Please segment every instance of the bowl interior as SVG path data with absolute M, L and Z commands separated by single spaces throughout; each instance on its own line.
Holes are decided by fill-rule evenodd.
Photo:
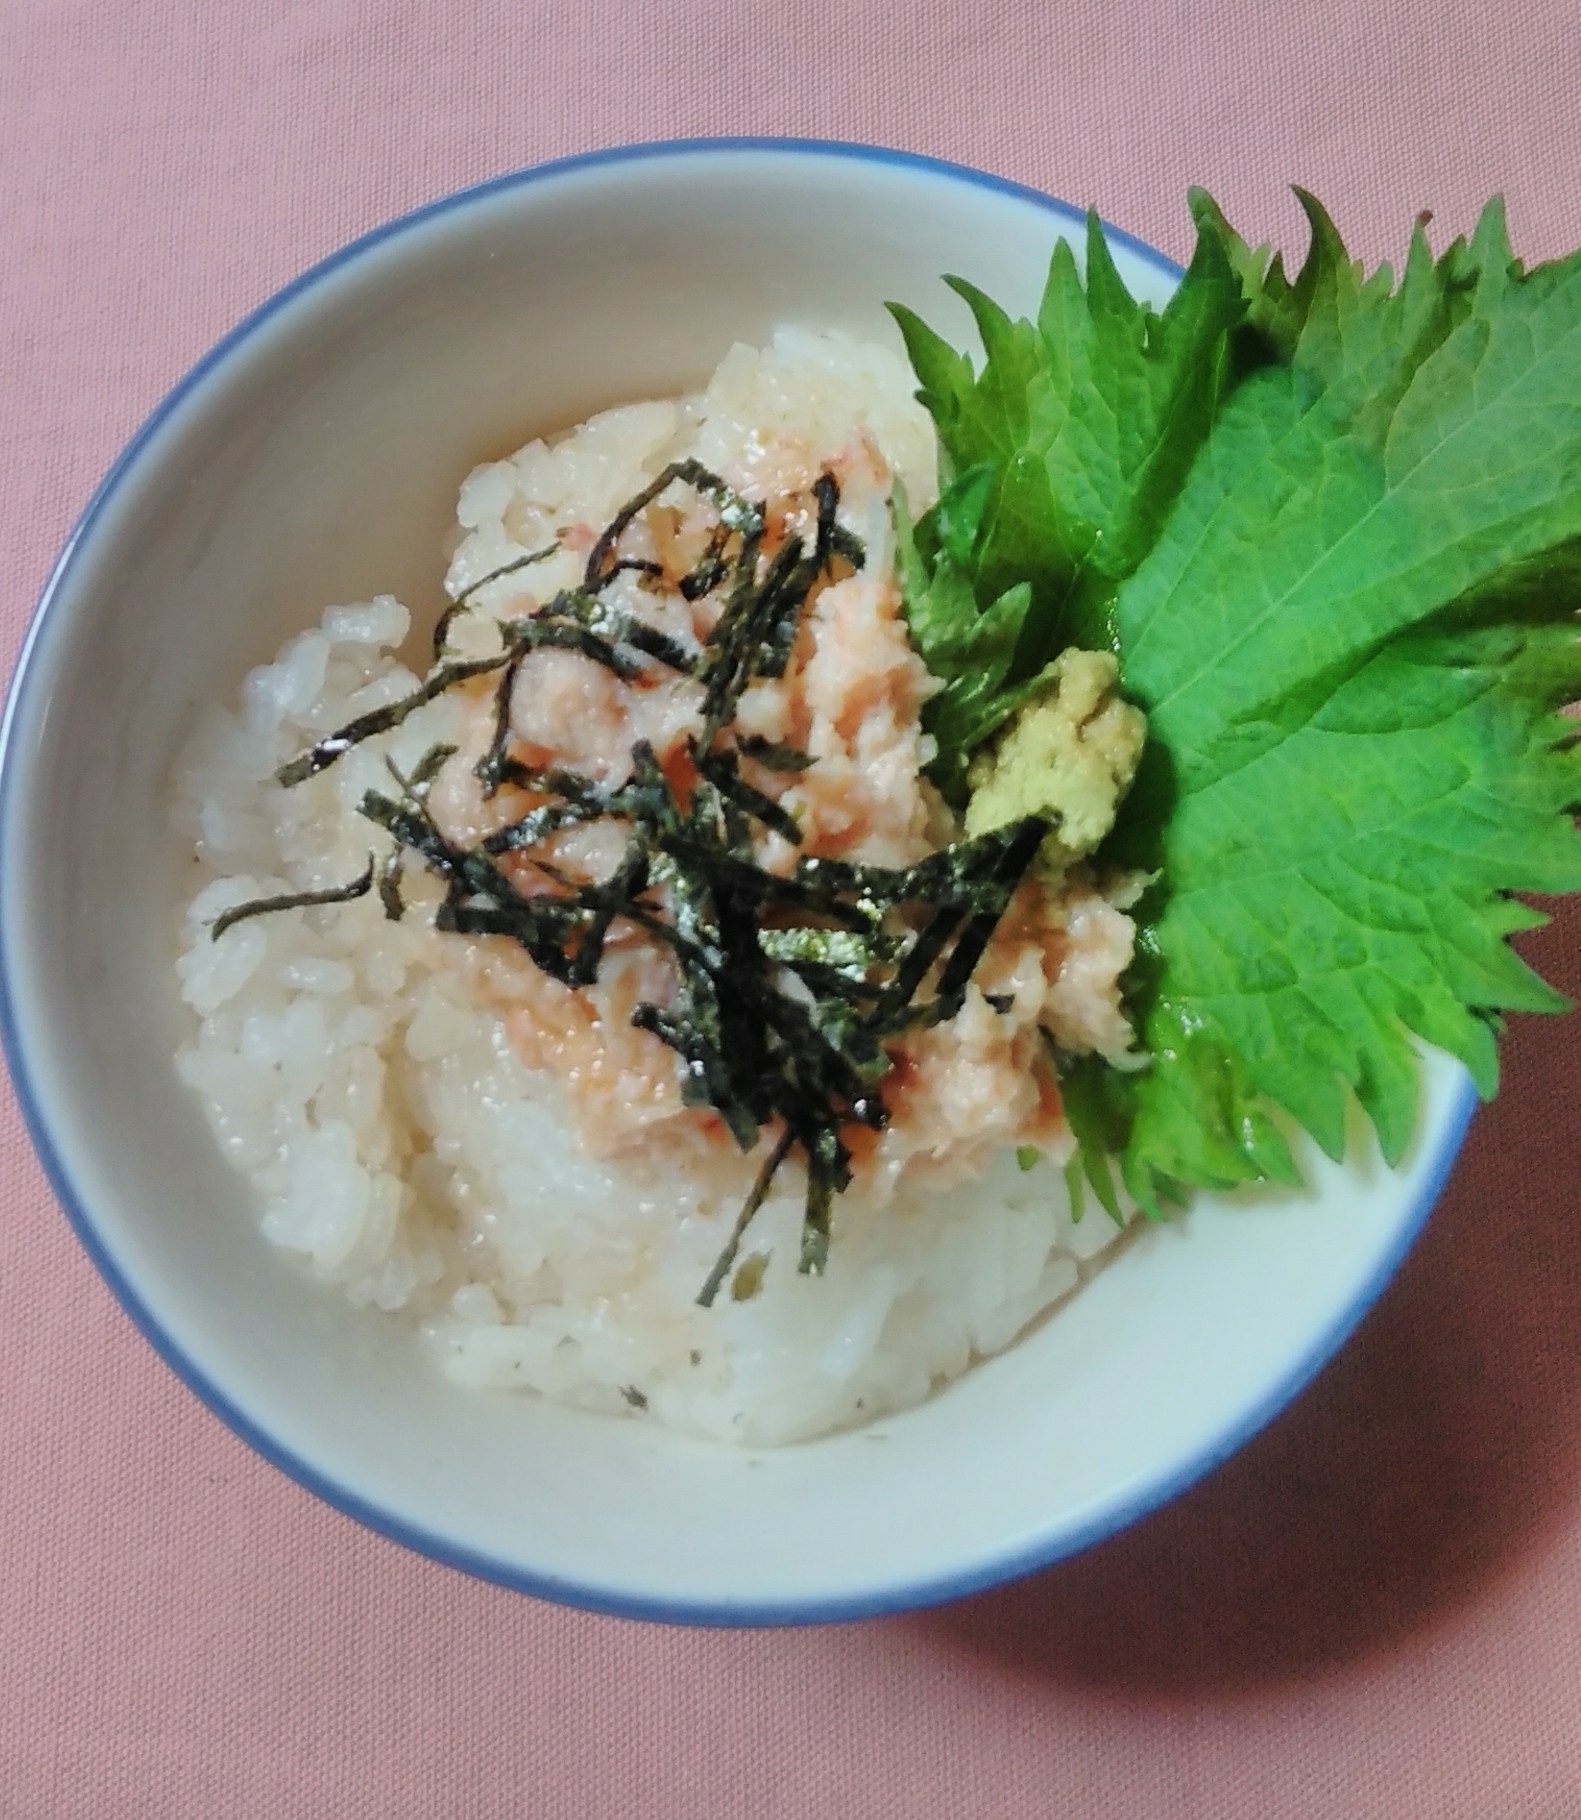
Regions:
M 141 434 L 74 534 L 24 656 L 8 725 L 0 822 L 0 928 L 13 1070 L 55 1184 L 96 1260 L 165 1355 L 257 1446 L 345 1508 L 439 1556 L 534 1589 L 620 1610 L 723 1621 L 844 1615 L 945 1596 L 1079 1547 L 1196 1476 L 1281 1403 L 1338 1341 L 1399 1257 L 1446 1169 L 1468 1109 L 1461 1071 L 1429 1059 L 1423 1132 L 1403 1169 L 1315 1167 L 1311 1194 L 1198 1206 L 1180 1227 L 1145 1234 L 1058 1317 L 921 1409 L 862 1432 L 766 1455 L 734 1453 L 528 1400 L 460 1392 L 440 1381 L 407 1332 L 306 1286 L 256 1235 L 250 1203 L 173 1070 L 175 914 L 190 867 L 165 828 L 166 780 L 194 713 L 330 603 L 394 591 L 421 615 L 439 610 L 443 539 L 467 469 L 612 403 L 696 387 L 733 341 L 762 342 L 781 322 L 844 328 L 894 341 L 883 300 L 903 299 L 966 342 L 968 318 L 938 277 L 956 271 L 1016 310 L 1034 307 L 1054 240 L 1080 224 L 1039 197 L 916 161 L 794 147 L 719 146 L 586 161 L 486 187 L 375 237 L 297 284 L 212 355 Z M 1175 278 L 1163 260 L 1120 244 L 1118 262 L 1134 291 L 1161 303 Z

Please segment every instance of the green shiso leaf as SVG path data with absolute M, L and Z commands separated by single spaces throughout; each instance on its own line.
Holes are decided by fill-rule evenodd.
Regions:
M 1127 984 L 1147 1065 L 1124 1073 L 1088 1059 L 1061 1076 L 1084 1159 L 1071 1178 L 1113 1196 L 1102 1158 L 1116 1154 L 1126 1188 L 1150 1212 L 1192 1187 L 1297 1179 L 1286 1134 L 1293 1120 L 1334 1157 L 1344 1151 L 1347 1099 L 1360 1101 L 1390 1162 L 1404 1154 L 1417 1118 L 1416 1038 L 1461 1058 L 1485 1096 L 1496 1087 L 1499 1015 L 1563 1006 L 1511 951 L 1508 936 L 1542 919 L 1511 894 L 1581 889 L 1576 726 L 1555 711 L 1581 692 L 1581 254 L 1526 272 L 1511 256 L 1499 205 L 1435 261 L 1419 228 L 1399 274 L 1352 263 L 1327 213 L 1304 194 L 1312 247 L 1296 278 L 1235 235 L 1210 197 L 1193 193 L 1198 254 L 1163 318 L 1131 306 L 1091 235 L 1085 288 L 1061 248 L 1034 331 L 969 295 L 989 359 L 981 374 L 901 317 L 947 459 L 970 484 L 916 528 L 908 602 L 919 647 L 972 662 L 970 614 L 1018 584 L 1033 590 L 1015 661 L 991 685 L 1011 688 L 1054 638 L 1113 642 L 1126 692 L 1148 712 L 1150 745 L 1103 858 L 1158 875 L 1137 908 L 1139 954 Z M 1033 449 L 1042 464 L 1037 512 L 1016 510 Z M 961 525 L 981 498 L 981 518 L 965 561 Z
M 1127 690 L 1148 710 L 1152 752 L 1126 810 L 1122 849 L 1159 867 L 1162 881 L 1141 907 L 1140 1025 L 1154 1067 L 1134 1079 L 1125 1176 L 1146 1203 L 1160 1179 L 1221 1184 L 1291 1175 L 1289 1153 L 1264 1108 L 1279 1105 L 1336 1157 L 1343 1151 L 1346 1087 L 1363 1103 L 1389 1161 L 1401 1156 L 1415 1124 L 1413 1035 L 1459 1056 L 1486 1096 L 1496 1087 L 1496 1015 L 1558 1008 L 1563 1003 L 1514 956 L 1505 938 L 1536 920 L 1510 893 L 1581 888 L 1581 845 L 1568 812 L 1580 793 L 1572 726 L 1553 711 L 1581 690 L 1575 618 L 1581 548 L 1581 257 L 1523 274 L 1511 259 L 1496 205 L 1473 239 L 1432 262 L 1419 235 L 1397 288 L 1348 264 L 1331 227 L 1315 227 L 1313 256 L 1284 303 L 1287 323 L 1302 309 L 1287 363 L 1255 372 L 1230 400 L 1155 549 L 1115 600 Z
M 956 800 L 964 793 L 966 760 L 1041 684 L 1037 675 L 1013 687 L 1008 680 L 1032 596 L 1029 583 L 1017 583 L 980 613 L 968 575 L 947 547 L 938 550 L 930 573 L 909 522 L 904 489 L 897 484 L 892 501 L 898 565 L 912 639 L 925 664 L 945 685 L 924 707 L 924 723 L 938 744 L 939 756 L 933 768 L 935 780 Z
M 1232 336 L 1248 311 L 1224 233 L 1202 234 L 1190 269 L 1162 315 L 1130 297 L 1119 276 L 1096 216 L 1088 217 L 1085 286 L 1068 243 L 1057 245 L 1036 322 L 1015 321 L 965 280 L 948 280 L 971 310 L 986 356 L 979 372 L 906 307 L 892 306 L 939 434 L 947 487 L 917 528 L 917 549 L 928 572 L 939 577 L 940 598 L 924 609 L 935 625 L 946 612 L 958 622 L 957 655 L 939 673 L 948 682 L 972 670 L 971 611 L 1015 617 L 1016 642 L 1005 685 L 1023 684 L 1070 643 L 1106 644 L 1106 607 L 1114 586 L 1146 554 L 1208 430 L 1233 369 Z M 920 610 L 916 570 L 904 587 L 909 615 Z

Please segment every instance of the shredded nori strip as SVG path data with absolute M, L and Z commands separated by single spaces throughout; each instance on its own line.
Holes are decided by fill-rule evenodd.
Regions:
M 425 752 L 409 774 L 403 776 L 391 761 L 386 761 L 389 768 L 406 793 L 422 799 L 437 777 L 445 762 L 457 753 L 458 748 L 450 744 L 436 743 Z
M 696 666 L 694 656 L 676 640 L 634 615 L 584 590 L 567 590 L 533 616 L 539 621 L 562 620 L 578 625 L 616 645 L 624 645 L 681 673 L 690 674 Z
M 317 742 L 309 751 L 279 768 L 275 778 L 284 787 L 294 787 L 327 768 L 357 744 L 399 726 L 410 714 L 461 682 L 494 671 L 512 661 L 511 649 L 494 657 L 442 664 L 413 692 L 397 701 L 363 715 Z
M 801 832 L 793 817 L 773 798 L 746 782 L 740 775 L 736 755 L 728 750 L 705 751 L 694 748 L 693 758 L 699 773 L 711 783 L 723 798 L 793 845 L 801 844 Z
M 731 1233 L 696 1299 L 703 1308 L 710 1307 L 733 1266 L 746 1230 L 764 1201 L 774 1177 L 795 1143 L 795 1135 L 787 1128 L 767 1155 L 751 1190 L 739 1212 Z
M 593 914 L 580 938 L 572 968 L 571 984 L 585 987 L 596 979 L 605 943 L 614 920 L 625 904 L 637 900 L 648 887 L 650 850 L 641 828 L 635 832 L 616 872 L 601 885 L 589 887 L 586 894 L 597 898 Z
M 594 544 L 586 563 L 584 585 L 589 593 L 596 593 L 615 571 L 610 559 L 620 538 L 638 516 L 673 484 L 682 482 L 715 501 L 728 528 L 746 533 L 754 523 L 760 534 L 763 520 L 762 508 L 736 494 L 723 479 L 692 458 L 669 464 L 651 483 L 625 503 Z
M 448 633 L 455 619 L 461 612 L 469 610 L 471 598 L 488 584 L 505 576 L 542 561 L 558 553 L 561 547 L 558 541 L 505 564 L 483 576 L 463 590 L 445 609 L 435 627 L 433 639 L 433 660 L 436 665 L 441 662 L 448 647 Z
M 808 1187 L 798 1268 L 803 1274 L 821 1275 L 827 1264 L 833 1194 L 848 1186 L 850 1178 L 847 1154 L 834 1129 L 825 1126 L 803 1142 L 807 1153 Z
M 709 652 L 700 672 L 705 683 L 703 747 L 708 748 L 733 719 L 740 697 L 754 676 L 776 677 L 784 673 L 803 605 L 817 576 L 817 567 L 804 561 L 801 538 L 792 535 L 775 554 L 761 580 L 755 576 L 755 565 L 744 570 L 708 640 Z
M 526 654 L 526 646 L 521 646 L 504 667 L 496 692 L 493 733 L 488 747 L 474 766 L 474 774 L 483 785 L 484 799 L 492 798 L 500 788 L 511 736 L 511 709 L 513 690 Z
M 662 564 L 647 558 L 621 558 L 612 564 L 601 576 L 597 585 L 601 589 L 618 574 L 629 572 L 648 577 L 661 577 L 666 573 Z
M 870 970 L 895 958 L 902 946 L 900 938 L 880 932 L 858 932 L 842 929 L 802 925 L 792 927 L 760 928 L 757 933 L 758 945 L 765 955 L 782 963 L 807 965 L 839 973 L 853 981 L 864 980 Z
M 574 596 L 566 595 L 528 619 L 505 622 L 501 628 L 505 646 L 498 655 L 440 665 L 411 694 L 349 722 L 276 771 L 276 781 L 290 788 L 326 769 L 353 746 L 396 727 L 412 713 L 461 682 L 502 669 L 508 672 L 499 689 L 495 741 L 478 770 L 492 792 L 506 776 L 510 683 L 528 651 L 538 648 L 563 648 L 588 656 L 628 682 L 641 672 L 641 663 L 616 647 L 621 644 L 684 671 L 692 662 L 682 648 L 662 633 L 631 616 L 590 603 L 597 610 L 585 614 Z M 608 626 L 608 637 L 592 627 Z
M 866 557 L 859 541 L 840 530 L 835 517 L 839 487 L 827 471 L 813 484 L 817 508 L 817 527 L 811 551 L 799 535 L 790 535 L 777 550 L 761 579 L 757 573 L 757 543 L 744 541 L 735 584 L 725 608 L 709 636 L 709 654 L 700 672 L 706 685 L 702 747 L 707 750 L 733 718 L 741 694 L 756 675 L 775 679 L 785 673 L 808 596 L 836 554 L 843 554 L 859 568 Z
M 734 530 L 731 523 L 723 518 L 713 532 L 703 555 L 693 569 L 681 577 L 677 585 L 681 597 L 690 603 L 705 597 L 724 580 L 730 569 L 724 555 Z
M 347 884 L 322 890 L 283 894 L 249 901 L 228 909 L 215 919 L 211 927 L 211 939 L 217 941 L 229 928 L 246 919 L 263 914 L 287 910 L 345 903 L 366 895 L 374 884 L 375 860 L 371 854 L 365 871 Z
M 537 846 L 561 828 L 595 819 L 605 813 L 602 809 L 573 803 L 552 801 L 535 807 L 518 821 L 486 837 L 483 842 L 484 849 L 492 855 Z
M 598 663 L 624 681 L 630 681 L 641 673 L 642 665 L 619 650 L 613 641 L 588 628 L 577 619 L 557 616 L 552 618 L 534 616 L 532 620 L 511 622 L 505 629 L 514 651 L 523 654 L 533 648 L 553 648 L 573 651 Z
M 755 674 L 777 679 L 785 672 L 800 622 L 801 612 L 823 566 L 815 549 L 809 556 L 799 536 L 791 536 L 776 554 L 764 583 L 756 617 L 759 642 L 754 662 L 749 659 L 747 681 Z
M 835 524 L 830 535 L 830 553 L 843 557 L 854 570 L 861 571 L 866 565 L 866 551 L 862 541 L 853 533 L 841 526 Z
M 939 1001 L 947 1007 L 941 1015 L 947 1019 L 956 1016 L 963 1002 L 965 991 L 1007 903 L 1009 895 L 1026 870 L 1048 830 L 1048 823 L 1040 817 L 1028 817 L 1011 827 L 992 875 L 993 896 L 976 910 L 941 973 L 937 987 Z
M 378 893 L 388 921 L 400 921 L 404 915 L 405 905 L 400 893 L 400 881 L 403 864 L 404 849 L 398 845 L 391 848 L 378 872 Z
M 839 556 L 848 562 L 853 570 L 860 571 L 865 567 L 866 551 L 862 541 L 853 533 L 838 524 L 836 516 L 839 495 L 838 486 L 833 475 L 825 470 L 814 483 L 813 491 L 818 508 L 816 554 L 821 568 L 827 568 L 832 558 Z
M 452 744 L 436 743 L 423 754 L 410 773 L 403 773 L 391 758 L 386 757 L 386 766 L 401 789 L 403 798 L 419 804 L 425 797 L 446 761 L 459 749 Z M 398 843 L 390 849 L 379 868 L 377 888 L 387 920 L 398 921 L 402 919 L 406 907 L 400 891 L 405 849 Z
M 808 753 L 779 742 L 772 742 L 760 736 L 737 737 L 736 750 L 772 772 L 795 774 L 810 768 L 814 761 Z

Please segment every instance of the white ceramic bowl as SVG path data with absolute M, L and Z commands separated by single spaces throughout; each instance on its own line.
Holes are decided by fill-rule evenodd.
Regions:
M 881 304 L 901 298 L 966 337 L 968 319 L 938 277 L 960 272 L 1018 310 L 1034 305 L 1054 240 L 1081 227 L 1070 208 L 993 178 L 895 153 L 819 144 L 714 142 L 625 149 L 514 175 L 444 201 L 363 239 L 289 286 L 208 354 L 139 431 L 90 503 L 46 589 L 9 697 L 0 780 L 0 947 L 5 1047 L 27 1119 L 62 1205 L 110 1286 L 164 1358 L 216 1413 L 276 1464 L 339 1508 L 424 1553 L 522 1590 L 626 1614 L 719 1624 L 839 1618 L 939 1601 L 1054 1561 L 1116 1530 L 1207 1472 L 1276 1412 L 1333 1352 L 1382 1287 L 1424 1218 L 1462 1137 L 1472 1098 L 1459 1068 L 1431 1058 L 1421 1134 L 1403 1169 L 1314 1167 L 1312 1193 L 1199 1204 L 1179 1226 L 1146 1234 L 1054 1319 L 923 1407 L 860 1432 L 765 1454 L 730 1451 L 521 1398 L 466 1393 L 442 1381 L 406 1330 L 306 1286 L 258 1237 L 249 1200 L 173 1070 L 175 908 L 190 866 L 165 832 L 165 780 L 191 716 L 330 602 L 388 590 L 437 612 L 440 546 L 460 479 L 475 462 L 618 401 L 695 387 L 734 340 L 761 341 L 785 320 L 894 338 Z M 1119 269 L 1140 295 L 1162 302 L 1178 274 L 1160 255 L 1114 234 Z

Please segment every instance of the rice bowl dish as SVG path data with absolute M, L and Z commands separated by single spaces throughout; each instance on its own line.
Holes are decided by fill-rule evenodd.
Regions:
M 1160 1221 L 1202 1193 L 1309 1181 L 1311 1145 L 1339 1164 L 1362 1114 L 1386 1166 L 1402 1164 L 1420 1127 L 1421 1043 L 1449 1054 L 1491 1095 L 1503 1014 L 1564 1008 L 1508 943 L 1541 916 L 1518 893 L 1581 888 L 1573 717 L 1581 670 L 1565 553 L 1581 529 L 1576 426 L 1564 408 L 1581 257 L 1525 272 L 1498 208 L 1436 258 L 1419 223 L 1401 280 L 1357 266 L 1311 196 L 1312 247 L 1295 282 L 1194 191 L 1195 257 L 1162 312 L 1130 294 L 1095 215 L 1078 258 L 1057 240 L 1035 314 L 1019 319 L 959 277 L 983 359 L 962 353 L 903 302 L 888 305 L 906 354 L 805 323 L 729 351 L 702 392 L 624 404 L 474 469 L 460 489 L 441 614 L 418 626 L 394 597 L 330 604 L 199 727 L 174 785 L 175 822 L 195 865 L 177 971 L 190 1022 L 176 1062 L 227 1158 L 259 1194 L 264 1236 L 355 1303 L 415 1325 L 450 1379 L 749 1447 L 819 1438 L 910 1407 L 1008 1345 L 1089 1280 L 1138 1210 Z
M 459 842 L 500 834 L 542 798 L 478 782 L 494 729 L 497 674 L 445 691 L 290 790 L 277 774 L 337 728 L 413 695 L 434 630 L 385 597 L 331 607 L 244 682 L 238 707 L 209 710 L 177 770 L 175 823 L 196 858 L 178 972 L 193 1024 L 177 1059 L 227 1158 L 255 1187 L 265 1238 L 354 1303 L 411 1322 L 448 1376 L 476 1390 L 519 1390 L 729 1443 L 797 1441 L 907 1407 L 1012 1341 L 1102 1264 L 1122 1230 L 1101 1208 L 1075 1218 L 1063 1174 L 1074 1142 L 1038 1060 L 1044 1029 L 1068 1052 L 1129 1050 L 1118 981 L 1131 958 L 1133 878 L 1067 863 L 1049 884 L 1027 877 L 954 1017 L 890 1045 L 908 1080 L 835 1201 L 826 1269 L 798 1272 L 806 1185 L 793 1163 L 772 1180 L 722 1295 L 697 1302 L 770 1141 L 744 1152 L 708 1107 L 686 1102 L 680 1058 L 630 1017 L 635 1003 L 672 997 L 652 942 L 615 936 L 596 986 L 567 988 L 506 940 L 434 928 L 442 887 L 407 870 L 398 917 L 379 894 L 238 921 L 214 940 L 215 919 L 271 894 L 324 892 L 373 862 L 363 799 L 452 747 L 423 790 L 433 821 Z M 923 772 L 934 754 L 920 714 L 936 685 L 907 642 L 889 503 L 896 482 L 919 511 L 938 490 L 935 433 L 904 361 L 889 349 L 811 330 L 782 330 L 767 349 L 734 348 L 700 395 L 624 406 L 476 470 L 462 487 L 445 589 L 463 607 L 441 632 L 447 656 L 485 662 L 506 624 L 577 587 L 596 534 L 669 468 L 691 461 L 767 510 L 769 545 L 809 526 L 821 475 L 839 485 L 834 520 L 860 564 L 830 562 L 805 603 L 785 676 L 757 678 L 739 697 L 731 732 L 747 752 L 794 745 L 807 762 L 753 774 L 796 821 L 802 853 L 891 868 L 915 865 L 961 831 Z M 539 649 L 516 667 L 509 697 L 512 751 L 609 786 L 626 778 L 639 740 L 667 765 L 697 741 L 704 690 L 690 675 L 620 677 L 577 650 Z M 664 491 L 627 526 L 604 600 L 696 652 L 723 611 L 723 588 L 688 597 L 679 585 L 707 555 L 718 512 L 681 486 Z M 533 851 L 562 878 L 607 879 L 621 859 L 606 827 L 552 831 Z M 760 828 L 756 844 L 771 870 L 796 858 L 786 838 Z
M 381 230 L 293 284 L 198 364 L 126 449 L 72 535 L 23 650 L 0 743 L 0 1034 L 42 1162 L 89 1256 L 162 1358 L 249 1446 L 340 1510 L 412 1549 L 523 1591 L 628 1615 L 727 1624 L 845 1618 L 958 1596 L 1083 1549 L 1180 1491 L 1278 1412 L 1344 1340 L 1419 1232 L 1492 1069 L 1501 1012 L 1559 1008 L 1505 941 L 1533 917 L 1518 893 L 1575 889 L 1573 742 L 1547 712 L 1581 693 L 1563 575 L 1544 555 L 1571 522 L 1569 419 L 1574 260 L 1527 272 L 1510 256 L 1497 209 L 1439 256 L 1414 235 L 1407 283 L 1351 265 L 1321 209 L 1298 284 L 1193 195 L 1199 246 L 1186 274 L 1079 214 L 999 180 L 865 148 L 740 144 L 631 148 L 503 179 Z M 907 1166 L 887 1205 L 994 1191 L 1046 1208 L 1071 1178 L 1087 1192 L 1078 1237 L 1113 1229 L 1102 1196 L 1151 1216 L 1043 1320 L 904 1414 L 793 1412 L 824 1430 L 794 1447 L 698 1442 L 696 1410 L 658 1410 L 605 1360 L 598 1409 L 454 1380 L 442 1329 L 521 1327 L 521 1306 L 453 1297 L 499 1264 L 485 1245 L 426 1285 L 401 1247 L 471 1230 L 447 1198 L 458 1177 L 402 1097 L 431 1023 L 358 1020 L 364 998 L 408 1021 L 392 976 L 368 992 L 361 955 L 391 946 L 417 990 L 424 929 L 463 949 L 462 921 L 523 933 L 617 897 L 615 875 L 422 822 L 452 784 L 397 710 L 435 670 L 445 564 L 480 523 L 455 529 L 455 492 L 472 466 L 618 402 L 694 396 L 734 340 L 764 351 L 787 321 L 895 346 L 894 317 L 939 446 L 938 498 L 898 450 L 890 524 L 909 643 L 936 684 L 919 718 L 962 847 L 1025 795 L 1078 711 L 1003 732 L 985 722 L 1066 649 L 1117 658 L 1117 691 L 1089 664 L 1067 680 L 1146 714 L 1142 764 L 1087 872 L 1135 938 L 1119 994 L 1129 1045 L 1052 1056 L 1066 1132 L 968 1160 L 954 1190 Z M 722 1346 L 786 1289 L 835 1295 L 861 1228 L 863 1149 L 897 1137 L 854 1120 L 843 1191 L 806 1094 L 792 1106 L 819 1154 L 792 1145 L 763 1208 L 729 1190 L 673 1299 Z M 881 924 L 849 893 L 813 943 L 782 900 L 758 925 L 777 966 L 829 974 L 800 1001 L 825 1016 L 859 949 L 885 992 L 926 918 L 908 868 L 861 868 L 889 907 Z M 450 620 L 441 667 L 488 656 L 489 678 L 445 687 L 425 705 L 477 727 L 503 665 L 534 644 L 603 636 L 546 600 L 536 562 Z M 707 496 L 678 478 L 659 518 L 616 539 L 614 590 L 641 589 Z M 626 1176 L 635 1154 L 586 1131 L 574 1081 L 509 1044 L 589 1172 Z M 300 998 L 299 1034 L 379 1061 L 337 1101 L 277 1014 Z M 832 474 L 843 552 L 819 585 L 836 593 L 872 532 L 850 475 Z M 787 759 L 766 734 L 737 760 L 736 783 L 796 809 Z M 293 1194 L 286 1158 L 319 1111 L 338 1132 Z M 309 723 L 275 736 L 283 710 L 237 684 L 260 664 Z M 687 1040 L 664 995 L 633 979 L 648 1034 Z M 644 794 L 585 764 L 571 790 L 585 805 Z M 823 476 L 787 513 L 804 541 L 821 538 Z M 602 947 L 612 990 L 641 944 L 612 924 Z M 372 714 L 385 728 L 315 771 L 322 749 Z M 213 1096 L 166 1060 L 212 1045 Z M 422 1156 L 363 1158 L 376 1121 Z M 971 982 L 997 1020 L 1022 1010 L 987 974 Z M 517 1009 L 463 994 L 471 1024 Z M 641 926 L 671 913 L 621 887 Z M 937 311 L 941 337 L 884 297 Z M 993 1261 L 960 1234 L 959 1273 Z M 943 966 L 915 1000 L 939 1010 Z M 521 884 L 515 907 L 482 862 Z M 333 806 L 358 765 L 362 797 Z

